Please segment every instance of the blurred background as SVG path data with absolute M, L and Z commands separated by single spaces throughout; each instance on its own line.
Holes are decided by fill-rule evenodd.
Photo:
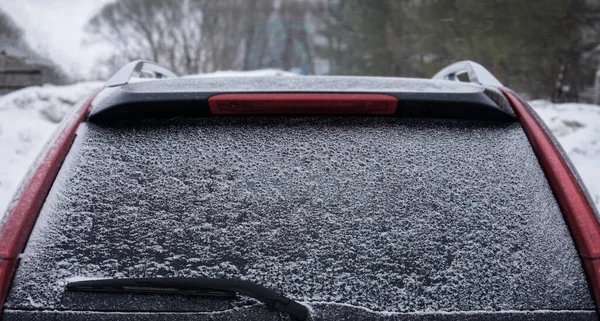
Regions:
M 13 58 L 26 57 L 28 65 L 38 65 L 40 82 L 69 83 L 76 81 L 105 79 L 121 66 L 129 61 L 142 58 L 155 61 L 179 74 L 194 74 L 225 70 L 248 70 L 274 68 L 302 74 L 369 75 L 385 76 L 430 77 L 441 68 L 456 60 L 469 59 L 483 64 L 506 85 L 532 98 L 543 98 L 555 101 L 575 101 L 594 102 L 593 88 L 600 63 L 600 0 L 406 0 L 184 0 L 176 1 L 154 0 L 1 0 L 0 35 L 3 65 L 9 63 Z M 17 85 L 4 82 L 0 85 L 6 91 Z
M 218 71 L 268 70 L 257 75 L 278 74 L 276 70 L 298 74 L 395 76 L 428 78 L 450 63 L 467 59 L 481 63 L 503 83 L 529 100 L 556 135 L 578 169 L 596 202 L 600 203 L 600 81 L 600 0 L 251 0 L 0 0 L 0 148 L 0 213 L 10 198 L 20 179 L 54 127 L 82 95 L 97 87 L 121 66 L 134 59 L 146 59 L 155 61 L 180 75 L 212 73 Z

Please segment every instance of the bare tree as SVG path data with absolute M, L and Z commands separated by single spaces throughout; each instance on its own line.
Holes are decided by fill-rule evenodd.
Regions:
M 0 10 L 0 37 L 3 41 L 10 40 L 19 40 L 23 37 L 23 33 L 21 29 L 17 27 L 12 19 L 4 12 Z
M 272 0 L 249 1 L 245 0 L 190 0 L 172 1 L 150 0 L 120 0 L 107 5 L 88 23 L 87 31 L 95 35 L 97 40 L 109 42 L 115 49 L 114 55 L 107 61 L 113 69 L 129 61 L 137 59 L 149 59 L 168 67 L 175 72 L 181 74 L 199 73 L 227 69 L 242 69 L 244 65 L 244 56 L 246 49 L 246 34 L 256 24 L 265 22 L 254 19 L 263 15 L 263 11 L 271 11 Z

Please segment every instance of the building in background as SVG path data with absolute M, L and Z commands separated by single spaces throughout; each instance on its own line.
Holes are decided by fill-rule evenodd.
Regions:
M 42 57 L 29 47 L 24 40 L 23 33 L 8 16 L 5 12 L 0 11 L 0 95 L 29 86 L 41 85 L 46 83 L 61 84 L 65 83 L 66 78 L 60 69 L 48 59 Z

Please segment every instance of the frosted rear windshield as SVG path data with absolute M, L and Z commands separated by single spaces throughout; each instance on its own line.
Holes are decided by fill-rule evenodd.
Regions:
M 586 311 L 593 314 L 594 307 L 577 254 L 556 202 L 521 127 L 518 123 L 364 117 L 226 117 L 175 120 L 116 126 L 84 125 L 49 195 L 20 264 L 6 307 L 10 310 L 211 311 L 226 311 L 253 303 L 244 298 L 230 302 L 168 296 L 127 297 L 65 293 L 62 285 L 73 279 L 107 277 L 193 276 L 242 278 L 252 280 L 311 306 L 322 313 L 341 313 L 357 309 L 382 316 L 473 311 Z

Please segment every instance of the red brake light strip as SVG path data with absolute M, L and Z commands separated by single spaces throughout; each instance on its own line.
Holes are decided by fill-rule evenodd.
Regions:
M 344 94 L 322 93 L 240 93 L 236 94 L 219 94 L 208 98 L 211 113 L 221 115 L 244 114 L 356 114 L 390 115 L 395 113 L 398 100 L 392 96 L 381 94 Z

